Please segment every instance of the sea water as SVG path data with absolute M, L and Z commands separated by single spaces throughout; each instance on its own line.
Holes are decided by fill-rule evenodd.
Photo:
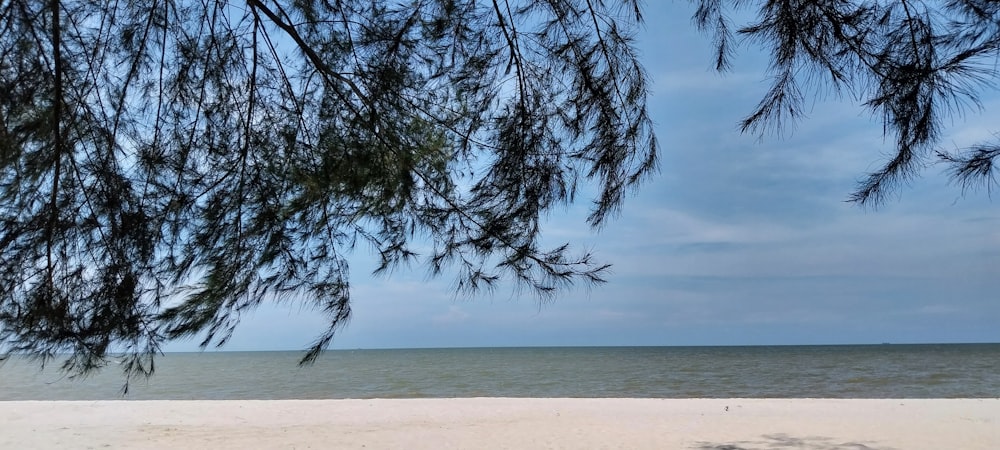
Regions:
M 335 350 L 325 352 L 315 364 L 299 367 L 300 352 L 231 352 L 169 353 L 158 357 L 155 376 L 147 380 L 132 381 L 125 399 L 296 399 L 457 397 L 641 397 L 664 398 L 995 398 L 1000 397 L 1000 344 L 947 344 L 939 345 L 875 345 L 811 346 L 484 348 L 371 350 Z M 124 379 L 115 364 L 84 379 L 70 379 L 50 366 L 43 370 L 12 355 L 0 368 L 0 400 L 77 400 L 120 399 Z

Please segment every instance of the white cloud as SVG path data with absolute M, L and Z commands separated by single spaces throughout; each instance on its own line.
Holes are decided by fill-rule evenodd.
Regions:
M 471 315 L 458 306 L 452 304 L 445 313 L 436 315 L 431 318 L 432 322 L 439 325 L 461 323 L 468 321 Z

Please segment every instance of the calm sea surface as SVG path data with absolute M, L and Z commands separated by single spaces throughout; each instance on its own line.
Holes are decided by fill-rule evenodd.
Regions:
M 314 366 L 297 367 L 298 352 L 169 353 L 158 359 L 156 375 L 148 381 L 133 382 L 127 399 L 294 399 L 449 397 L 593 397 L 722 398 L 733 397 L 906 398 L 1000 397 L 1000 344 L 952 344 L 944 345 L 676 347 L 546 348 L 484 348 L 327 351 Z M 114 366 L 83 380 L 69 380 L 50 368 L 43 371 L 13 357 L 0 367 L 0 400 L 121 399 L 122 376 Z

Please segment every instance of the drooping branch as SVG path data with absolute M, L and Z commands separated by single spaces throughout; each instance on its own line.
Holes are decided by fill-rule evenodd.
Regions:
M 61 48 L 61 27 L 60 0 L 50 0 L 49 6 L 51 11 L 51 37 L 53 65 L 53 84 L 52 115 L 51 122 L 53 138 L 53 164 L 52 185 L 49 202 L 50 211 L 46 231 L 46 252 L 48 277 L 47 282 L 54 294 L 54 278 L 55 264 L 53 260 L 55 229 L 59 220 L 58 196 L 64 150 L 65 145 L 62 133 L 63 107 L 63 66 Z
M 351 316 L 347 255 L 356 248 L 371 247 L 386 274 L 404 262 L 423 261 L 432 274 L 455 273 L 459 296 L 490 288 L 505 279 L 545 300 L 575 282 L 600 283 L 608 267 L 585 253 L 575 258 L 567 245 L 541 246 L 542 218 L 555 206 L 573 201 L 579 183 L 592 183 L 598 191 L 590 221 L 596 227 L 621 205 L 626 192 L 655 169 L 656 143 L 646 109 L 647 83 L 631 39 L 640 18 L 637 2 L 543 0 L 382 2 L 368 0 L 279 2 L 247 0 L 243 10 L 219 1 L 158 2 L 153 5 L 49 0 L 42 3 L 4 2 L 0 19 L 1 145 L 10 146 L 0 161 L 0 345 L 43 357 L 65 353 L 73 355 L 64 370 L 84 372 L 98 367 L 110 351 L 123 350 L 129 355 L 121 367 L 130 375 L 149 375 L 160 345 L 171 339 L 197 335 L 203 345 L 223 345 L 246 312 L 267 301 L 300 301 L 324 314 L 330 322 L 303 359 L 315 359 Z M 57 289 L 61 309 L 48 308 Z M 430 247 L 424 256 L 412 248 Z M 41 86 L 26 90 L 29 79 Z
M 751 2 L 712 0 L 698 0 L 694 20 L 700 29 L 713 33 L 716 49 L 714 66 L 719 70 L 728 70 L 732 47 L 729 43 L 729 24 L 725 12 L 738 9 L 759 11 L 759 20 L 738 30 L 747 39 L 761 44 L 770 57 L 774 83 L 753 112 L 740 125 L 744 132 L 761 133 L 768 129 L 781 130 L 801 118 L 801 104 L 807 96 L 799 86 L 808 86 L 819 90 L 831 85 L 839 95 L 842 86 L 874 114 L 881 117 L 885 132 L 895 143 L 895 153 L 878 169 L 864 178 L 849 199 L 861 205 L 878 205 L 902 183 L 919 173 L 927 155 L 946 155 L 936 149 L 944 122 L 954 114 L 961 114 L 967 105 L 979 106 L 979 89 L 992 89 L 1000 74 L 993 63 L 1000 49 L 1000 9 L 990 1 L 958 0 L 942 3 L 916 0 L 894 1 L 797 0 Z M 942 156 L 938 159 L 950 165 L 957 182 L 965 186 L 979 184 L 970 177 L 992 182 L 991 164 L 983 164 L 982 146 L 972 146 L 965 156 Z

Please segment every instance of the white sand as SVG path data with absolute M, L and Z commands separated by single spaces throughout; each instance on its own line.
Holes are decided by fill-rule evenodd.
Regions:
M 112 448 L 243 449 L 248 448 L 459 449 L 596 448 L 732 450 L 769 449 L 841 450 L 1000 449 L 1000 399 L 918 400 L 716 399 L 411 399 L 272 401 L 180 401 L 0 402 L 0 449 L 53 448 Z

